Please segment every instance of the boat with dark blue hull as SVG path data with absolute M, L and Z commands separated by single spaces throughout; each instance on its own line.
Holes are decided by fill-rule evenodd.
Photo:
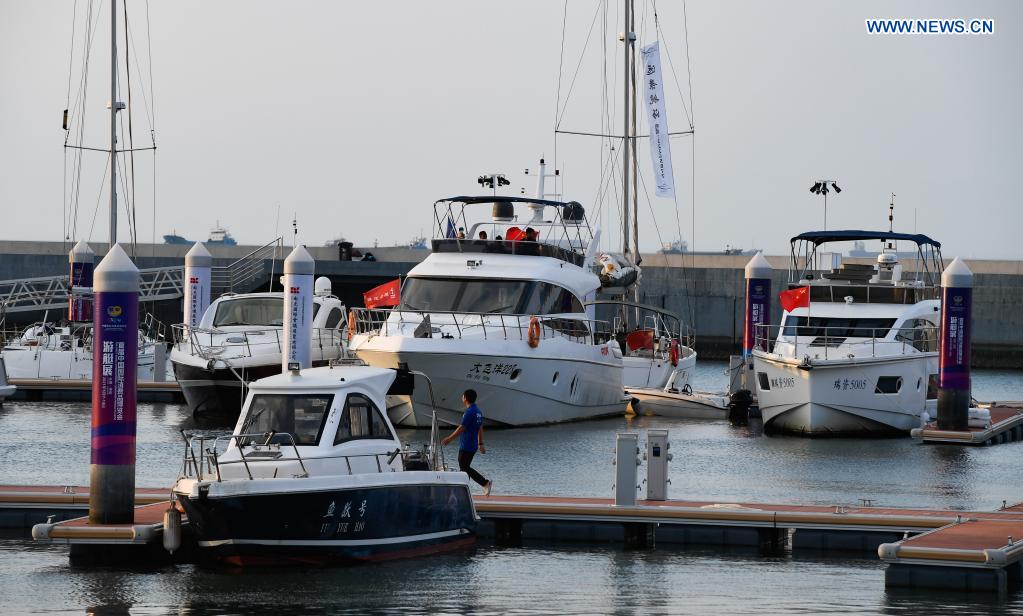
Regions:
M 339 366 L 294 371 L 254 382 L 234 432 L 230 437 L 194 437 L 188 440 L 183 473 L 173 490 L 197 537 L 200 547 L 224 562 L 235 565 L 304 564 L 334 564 L 403 557 L 463 548 L 474 544 L 477 518 L 465 473 L 446 471 L 434 441 L 426 452 L 403 449 L 384 410 L 384 395 L 393 390 L 396 371 L 362 366 Z

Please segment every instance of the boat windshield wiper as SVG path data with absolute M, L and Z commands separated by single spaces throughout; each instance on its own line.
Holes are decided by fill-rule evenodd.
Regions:
M 239 432 L 241 434 L 246 433 L 249 427 L 266 411 L 268 407 L 264 407 L 253 414 L 249 416 L 243 424 Z

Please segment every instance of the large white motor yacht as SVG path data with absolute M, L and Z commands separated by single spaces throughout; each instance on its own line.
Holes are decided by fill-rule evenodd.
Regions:
M 758 398 L 766 430 L 817 436 L 904 433 L 919 425 L 924 411 L 934 414 L 936 406 L 938 361 L 937 326 L 940 317 L 939 278 L 943 268 L 939 243 L 924 235 L 851 230 L 806 232 L 792 239 L 792 258 L 789 273 L 789 289 L 808 288 L 809 304 L 784 311 L 780 326 L 759 326 L 753 358 Z M 840 242 L 880 240 L 882 248 L 874 263 L 841 262 L 840 253 L 822 251 L 820 247 Z M 917 258 L 905 268 L 897 253 L 897 241 L 915 243 Z
M 438 416 L 444 422 L 457 422 L 465 410 L 460 398 L 464 390 L 474 388 L 488 425 L 515 426 L 561 422 L 623 413 L 622 352 L 607 326 L 597 321 L 583 303 L 593 299 L 602 282 L 591 269 L 596 244 L 579 203 L 499 196 L 445 198 L 435 203 L 435 236 L 432 254 L 410 271 L 402 287 L 399 307 L 389 310 L 354 309 L 350 320 L 351 350 L 371 366 L 395 368 L 402 364 L 429 375 L 435 391 Z M 432 410 L 420 387 L 411 406 L 395 406 L 391 413 L 395 424 L 427 426 Z M 466 213 L 479 211 L 477 206 L 493 208 L 491 219 L 471 220 Z
M 259 292 L 244 294 L 226 294 L 213 301 L 203 315 L 198 327 L 190 328 L 186 324 L 174 325 L 175 342 L 171 352 L 171 363 L 185 399 L 194 414 L 238 414 L 244 400 L 247 386 L 251 381 L 281 373 L 281 346 L 283 338 L 283 294 L 279 292 Z M 322 277 L 316 280 L 313 308 L 311 355 L 314 366 L 322 366 L 345 355 L 343 329 L 345 305 L 332 294 L 329 279 Z

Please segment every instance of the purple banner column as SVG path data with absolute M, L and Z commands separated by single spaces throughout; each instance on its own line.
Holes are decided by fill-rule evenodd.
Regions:
M 96 270 L 93 336 L 92 413 L 89 521 L 101 524 L 132 523 L 134 510 L 136 434 L 136 387 L 138 356 L 138 271 L 119 245 L 115 245 Z
M 971 397 L 970 360 L 970 337 L 972 310 L 972 273 L 961 259 L 956 258 L 942 274 L 942 284 L 939 363 L 939 386 L 937 406 L 937 418 L 938 428 L 943 430 L 964 431 L 968 429 L 968 415 Z
M 69 305 L 68 320 L 74 322 L 85 322 L 93 320 L 92 308 L 93 276 L 95 254 L 84 241 L 79 241 L 69 253 L 70 272 L 69 289 Z
M 769 333 L 765 327 L 757 327 L 770 324 L 771 278 L 773 269 L 761 253 L 757 253 L 746 266 L 745 271 L 746 284 L 744 322 L 743 357 L 748 356 L 756 348 L 768 351 Z

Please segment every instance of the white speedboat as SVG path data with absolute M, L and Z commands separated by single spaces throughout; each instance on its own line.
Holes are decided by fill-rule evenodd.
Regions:
M 669 378 L 668 383 L 662 388 L 644 388 L 626 387 L 626 394 L 631 397 L 633 410 L 640 415 L 650 415 L 674 418 L 711 419 L 726 419 L 728 412 L 729 397 L 724 393 L 717 393 L 694 391 L 687 381 L 677 385 L 675 380 L 682 377 L 681 370 L 676 370 Z
M 940 276 L 943 269 L 939 243 L 924 235 L 865 231 L 817 231 L 793 237 L 789 288 L 808 287 L 809 304 L 784 311 L 780 327 L 759 326 L 753 358 L 759 404 L 766 430 L 811 435 L 864 435 L 906 432 L 919 425 L 922 412 L 935 416 L 937 389 L 938 355 L 937 325 L 940 317 Z M 884 247 L 874 263 L 839 263 L 840 254 L 821 251 L 822 246 L 844 241 L 881 241 Z M 915 243 L 918 256 L 910 268 L 904 268 L 896 253 L 898 241 Z
M 39 322 L 28 327 L 17 337 L 4 346 L 3 351 L 9 379 L 91 380 L 93 367 L 92 323 L 59 324 L 48 322 Z M 140 329 L 138 345 L 139 351 L 137 377 L 138 381 L 173 381 L 173 374 L 166 360 L 166 343 L 147 336 Z
M 317 564 L 345 563 L 424 554 L 472 546 L 477 519 L 466 473 L 445 471 L 434 433 L 429 453 L 404 450 L 383 410 L 384 397 L 396 380 L 396 371 L 360 366 L 332 366 L 288 372 L 250 383 L 249 397 L 230 437 L 191 437 L 185 451 L 183 475 L 174 483 L 173 494 L 187 515 L 201 549 L 232 565 Z
M 213 301 L 203 315 L 198 327 L 190 328 L 186 324 L 174 325 L 174 343 L 170 357 L 174 372 L 186 401 L 194 414 L 236 414 L 241 408 L 249 382 L 282 372 L 281 346 L 283 338 L 283 294 L 279 292 L 259 292 L 244 294 L 226 294 Z M 344 356 L 344 304 L 332 294 L 329 280 L 322 277 L 316 280 L 313 308 L 311 355 L 314 366 L 321 366 Z
M 400 306 L 391 310 L 353 309 L 350 322 L 351 350 L 369 365 L 394 369 L 402 364 L 430 375 L 436 395 L 437 412 L 442 421 L 457 423 L 463 412 L 462 391 L 475 388 L 488 425 L 515 426 L 554 423 L 624 413 L 621 349 L 606 324 L 596 321 L 583 303 L 592 299 L 602 284 L 591 268 L 596 244 L 579 203 L 499 196 L 445 198 L 435 203 L 435 236 L 432 254 L 410 271 L 401 289 Z M 419 391 L 414 397 L 411 411 L 394 418 L 397 424 L 419 426 L 427 424 L 433 409 Z M 479 210 L 474 206 L 493 207 L 491 219 L 469 219 L 466 214 Z M 459 227 L 469 231 L 460 239 L 454 230 Z

